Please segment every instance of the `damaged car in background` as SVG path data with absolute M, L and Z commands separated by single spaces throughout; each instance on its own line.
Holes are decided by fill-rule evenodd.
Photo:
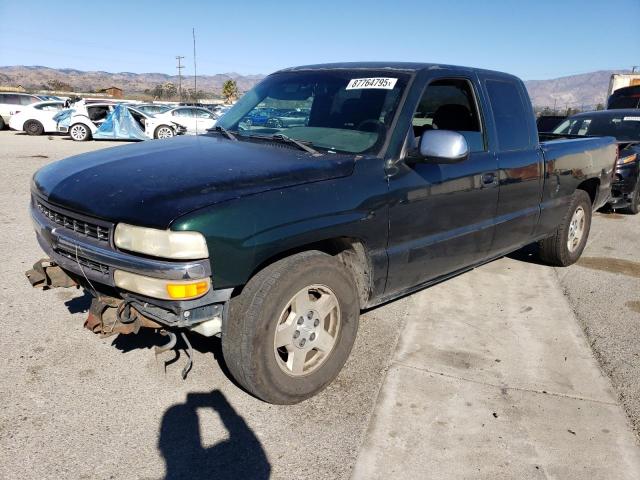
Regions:
M 640 213 L 640 110 L 634 109 L 617 109 L 581 113 L 570 117 L 556 128 L 550 137 L 580 138 L 590 136 L 610 136 L 616 138 L 618 146 L 618 155 L 611 195 L 608 206 L 615 210 L 620 210 L 634 215 Z
M 609 198 L 617 148 L 614 138 L 604 137 L 540 142 L 529 97 L 522 81 L 512 75 L 479 69 L 432 64 L 371 62 L 307 66 L 283 70 L 269 76 L 242 97 L 206 135 L 177 137 L 163 142 L 145 142 L 86 153 L 47 165 L 32 176 L 30 209 L 39 243 L 47 256 L 26 273 L 33 286 L 45 288 L 80 286 L 93 296 L 86 327 L 103 334 L 138 332 L 143 326 L 158 329 L 169 340 L 161 350 L 175 347 L 180 335 L 192 359 L 189 335 L 220 336 L 224 358 L 231 374 L 246 391 L 267 402 L 294 404 L 317 394 L 339 374 L 355 341 L 361 311 L 448 279 L 533 242 L 540 242 L 540 257 L 550 265 L 567 266 L 577 261 L 586 245 L 593 211 L 603 206 Z M 248 125 L 245 120 L 272 109 L 309 112 L 304 124 Z
M 164 118 L 159 118 L 136 109 L 134 105 L 106 103 L 87 103 L 81 101 L 74 104 L 73 108 L 61 111 L 54 117 L 59 132 L 66 133 L 75 141 L 85 141 L 93 139 L 132 140 L 163 139 L 186 133 L 186 128 L 179 124 Z

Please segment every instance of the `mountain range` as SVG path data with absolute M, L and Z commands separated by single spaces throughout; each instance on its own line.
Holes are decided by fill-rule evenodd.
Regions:
M 72 69 L 59 69 L 40 66 L 0 66 L 0 86 L 21 86 L 31 89 L 40 89 L 51 81 L 63 82 L 72 86 L 77 91 L 92 91 L 96 89 L 116 86 L 123 89 L 126 95 L 152 90 L 156 85 L 171 82 L 177 85 L 179 81 L 178 76 L 159 73 L 134 73 L 128 72 L 112 73 L 101 71 L 83 71 Z M 525 82 L 533 103 L 537 108 L 548 107 L 562 109 L 567 107 L 593 109 L 598 103 L 605 103 L 611 73 L 622 73 L 622 70 L 603 70 L 592 72 L 544 80 L 530 80 Z M 223 83 L 230 78 L 236 81 L 240 92 L 246 91 L 262 79 L 264 75 L 243 75 L 236 73 L 223 73 L 212 75 L 199 75 L 197 79 L 198 90 L 219 94 Z M 191 88 L 193 84 L 193 77 L 185 75 L 182 79 L 184 88 Z

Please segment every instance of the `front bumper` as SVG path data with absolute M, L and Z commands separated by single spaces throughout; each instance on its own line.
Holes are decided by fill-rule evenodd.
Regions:
M 613 183 L 612 184 L 611 197 L 609 201 L 609 205 L 614 208 L 623 208 L 629 206 L 631 202 L 633 192 L 638 184 L 638 180 L 640 173 L 640 166 L 638 161 L 625 165 L 617 166 L 615 171 Z
M 105 292 L 109 295 L 116 294 L 128 301 L 144 314 L 165 325 L 176 327 L 189 327 L 224 315 L 226 303 L 231 295 L 232 289 L 212 290 L 202 297 L 192 300 L 160 300 L 117 289 L 113 275 L 116 269 L 151 277 L 169 280 L 196 280 L 211 276 L 210 260 L 178 261 L 168 261 L 135 255 L 117 250 L 113 244 L 112 235 L 115 225 L 78 214 L 50 204 L 40 197 L 33 196 L 30 211 L 39 245 L 55 264 L 71 275 L 90 291 Z

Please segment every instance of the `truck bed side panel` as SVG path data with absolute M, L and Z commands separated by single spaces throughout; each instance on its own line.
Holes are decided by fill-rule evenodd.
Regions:
M 537 228 L 536 236 L 540 236 L 554 231 L 560 223 L 564 214 L 571 196 L 578 186 L 591 179 L 596 179 L 598 183 L 594 205 L 594 210 L 604 205 L 610 194 L 612 176 L 617 154 L 617 147 L 612 136 L 595 138 L 563 140 L 557 140 L 541 143 L 541 147 L 545 160 L 545 169 L 540 221 Z

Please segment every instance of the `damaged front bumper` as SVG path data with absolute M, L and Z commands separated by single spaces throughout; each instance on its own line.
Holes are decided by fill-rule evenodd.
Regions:
M 135 255 L 117 250 L 113 244 L 112 235 L 115 225 L 78 214 L 50 204 L 34 194 L 31 205 L 31 214 L 39 244 L 49 258 L 36 263 L 27 275 L 33 286 L 45 288 L 65 287 L 80 285 L 97 298 L 108 298 L 110 304 L 118 310 L 122 304 L 134 310 L 135 314 L 148 320 L 150 324 L 173 328 L 187 328 L 207 336 L 217 335 L 220 330 L 232 289 L 210 290 L 203 296 L 192 300 L 161 300 L 118 289 L 114 281 L 114 271 L 119 270 L 165 280 L 196 280 L 211 276 L 211 267 L 208 259 L 189 261 L 168 261 Z
M 638 179 L 640 175 L 640 163 L 637 161 L 632 163 L 623 165 L 617 165 L 612 186 L 611 196 L 608 203 L 610 207 L 615 209 L 620 208 L 625 208 L 631 205 L 634 192 L 638 184 Z

